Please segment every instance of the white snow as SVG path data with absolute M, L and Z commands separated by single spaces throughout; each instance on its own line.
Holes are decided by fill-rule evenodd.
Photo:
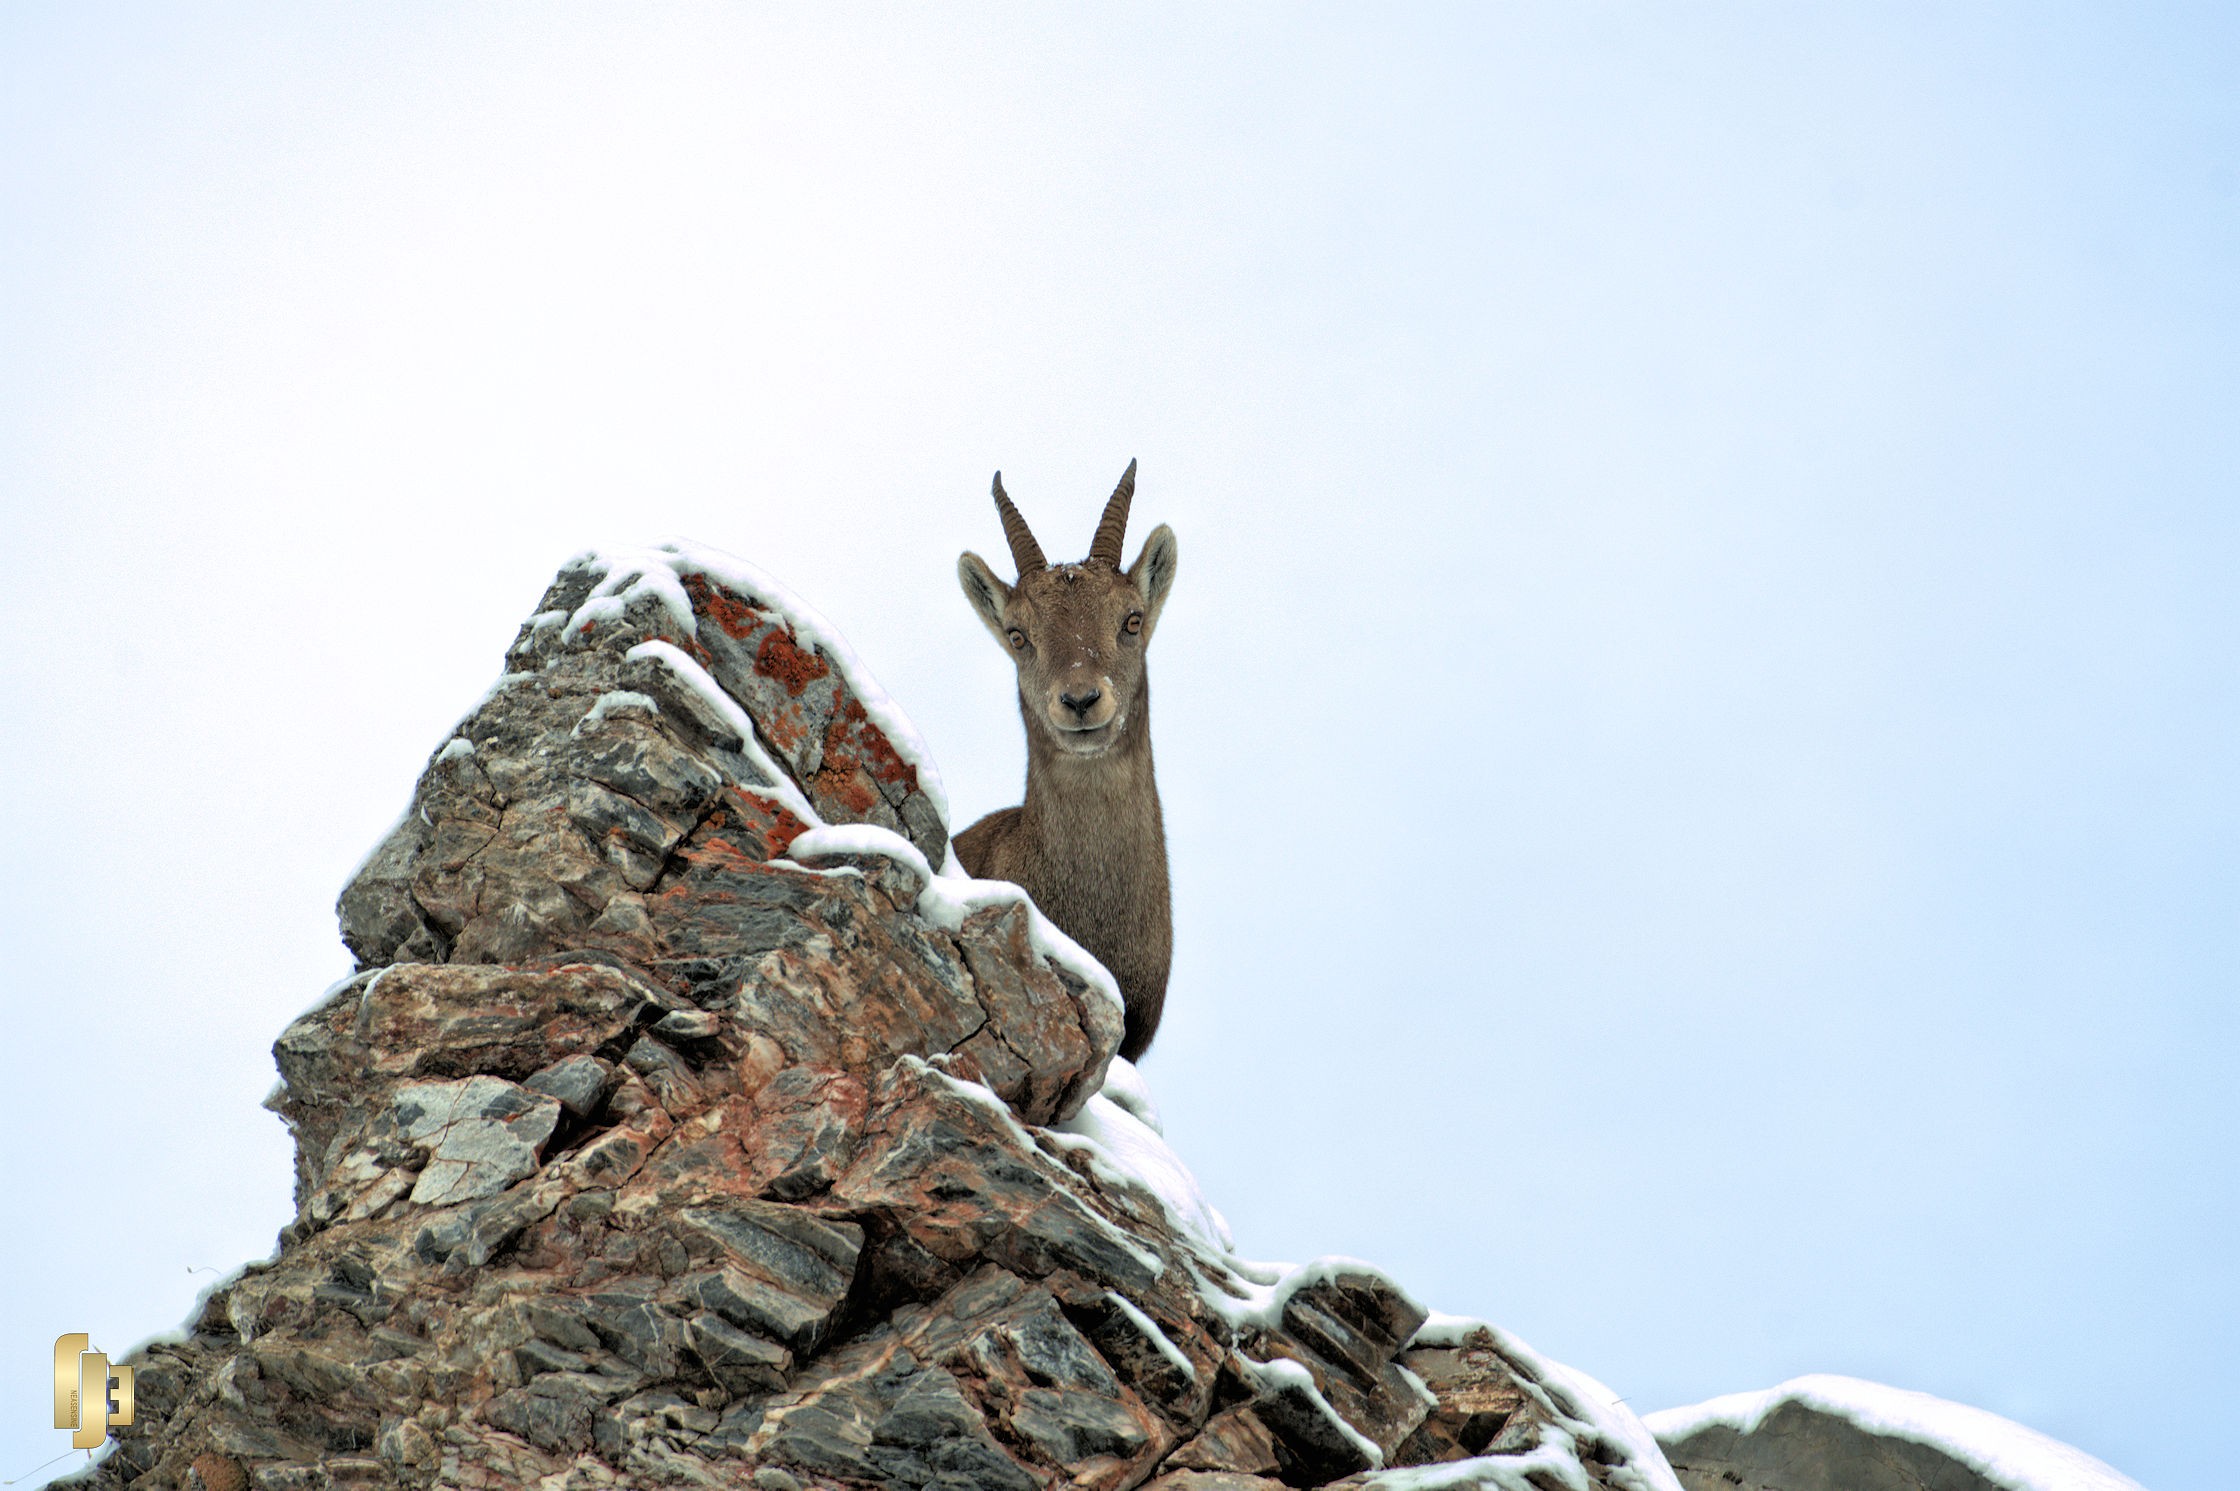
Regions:
M 1373 1472 L 1363 1477 L 1363 1486 L 1381 1491 L 1545 1491 L 1550 1481 L 1574 1491 L 1591 1491 L 1591 1484 L 1573 1457 L 1557 1442 L 1546 1442 L 1523 1454 L 1482 1457 L 1431 1465 Z
M 798 644 L 822 656 L 837 672 L 900 759 L 915 768 L 918 790 L 928 799 L 946 829 L 950 813 L 946 792 L 930 752 L 904 712 L 878 684 L 835 626 L 779 580 L 744 559 L 682 539 L 671 539 L 650 547 L 587 551 L 570 561 L 599 571 L 603 578 L 567 621 L 571 638 L 589 621 L 619 617 L 634 597 L 648 594 L 670 609 L 684 635 L 697 638 L 698 628 L 682 579 L 698 573 L 783 618 Z
M 475 749 L 473 742 L 464 736 L 453 736 L 436 754 L 433 761 L 440 763 L 472 755 Z
M 643 693 L 629 690 L 611 690 L 600 695 L 572 729 L 571 734 L 579 734 L 587 727 L 596 725 L 617 711 L 632 710 L 657 716 L 660 712 L 657 702 Z
M 1412 1304 L 1414 1300 L 1381 1270 L 1366 1262 L 1340 1255 L 1328 1255 L 1304 1265 L 1249 1263 L 1226 1253 L 1216 1261 L 1230 1274 L 1236 1293 L 1210 1287 L 1203 1292 L 1209 1305 L 1235 1329 L 1279 1329 L 1284 1309 L 1294 1294 L 1311 1284 L 1332 1282 L 1350 1274 L 1372 1274 Z
M 578 557 L 596 568 L 604 567 L 603 577 L 568 619 L 566 631 L 571 638 L 599 621 L 621 620 L 632 601 L 647 595 L 664 605 L 685 635 L 697 638 L 697 620 L 679 571 L 657 552 L 631 549 L 610 554 L 594 551 Z
M 1227 1253 L 1234 1249 L 1233 1237 L 1224 1218 L 1205 1197 L 1193 1174 L 1159 1132 L 1113 1099 L 1114 1083 L 1109 1072 L 1104 1088 L 1073 1117 L 1051 1131 L 1060 1141 L 1086 1148 L 1094 1162 L 1114 1174 L 1140 1183 L 1160 1201 L 1177 1230 L 1187 1230 L 1208 1246 Z M 1127 1077 L 1140 1088 L 1141 1080 L 1129 1063 L 1115 1057 L 1110 1070 L 1126 1069 Z
M 1163 1123 L 1149 1087 L 1134 1064 L 1124 1058 L 1114 1057 L 1102 1088 L 1103 1095 L 1157 1134 L 1164 1135 Z
M 1815 1374 L 1792 1379 L 1768 1390 L 1725 1395 L 1694 1406 L 1670 1409 L 1647 1415 L 1646 1424 L 1658 1436 L 1671 1441 L 1716 1424 L 1749 1434 L 1781 1404 L 1792 1402 L 1846 1419 L 1866 1432 L 1930 1446 L 2013 1491 L 2143 1491 L 2138 1483 L 2081 1450 L 1992 1413 L 1925 1394 L 1839 1375 Z

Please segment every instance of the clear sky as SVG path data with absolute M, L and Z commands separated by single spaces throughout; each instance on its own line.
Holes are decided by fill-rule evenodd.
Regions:
M 1141 458 L 1137 529 L 1176 527 L 1181 573 L 1152 656 L 1179 941 L 1167 1025 L 1146 1067 L 1176 1142 L 1255 1257 L 1367 1257 L 1439 1309 L 1489 1316 L 1651 1410 L 1826 1370 L 1959 1398 L 2078 1444 L 2159 1491 L 2210 1491 L 2239 1392 L 2240 698 L 2240 18 L 2218 5 L 771 6 L 748 4 L 67 4 L 0 8 L 0 1008 L 9 1060 L 0 1093 L 0 1477 L 48 1459 L 47 1349 L 67 1329 L 115 1350 L 179 1322 L 199 1285 L 267 1251 L 289 1211 L 288 1141 L 263 1111 L 273 1035 L 347 968 L 330 907 L 563 559 L 588 544 L 686 534 L 753 558 L 827 612 L 931 741 L 962 821 L 1015 800 L 1023 760 L 1007 665 L 955 590 L 957 551 L 1004 552 L 985 489 L 996 466 L 1052 552 L 1079 552 L 1121 467 Z

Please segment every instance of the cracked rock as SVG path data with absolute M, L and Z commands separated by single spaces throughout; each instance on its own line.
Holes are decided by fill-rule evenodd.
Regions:
M 279 1035 L 272 1100 L 296 1141 L 296 1212 L 273 1255 L 214 1287 L 183 1332 L 135 1353 L 139 1416 L 85 1478 L 104 1487 L 591 1491 L 611 1487 L 954 1491 L 1257 1491 L 1436 1461 L 1455 1483 L 1593 1491 L 1678 1491 L 1663 1463 L 1630 1458 L 1604 1407 L 1579 1402 L 1517 1342 L 1438 1323 L 1375 1269 L 1340 1261 L 1275 1271 L 1234 1258 L 1068 1123 L 1105 1084 L 1121 1024 L 1100 969 L 1058 957 L 1025 901 L 927 875 L 948 850 L 938 786 L 898 716 L 810 612 L 736 560 L 673 548 L 572 560 L 522 627 L 495 688 L 431 754 L 404 817 L 345 889 L 337 911 L 360 968 Z

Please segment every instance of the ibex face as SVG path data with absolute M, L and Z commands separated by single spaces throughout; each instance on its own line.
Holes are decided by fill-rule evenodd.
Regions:
M 1177 547 L 1173 532 L 1163 524 L 1148 538 L 1134 565 L 1123 571 L 1119 563 L 1136 468 L 1133 461 L 1111 497 L 1085 561 L 1051 566 L 996 476 L 993 493 L 1020 576 L 1016 585 L 1006 585 L 977 554 L 967 552 L 959 558 L 959 580 L 977 615 L 1014 658 L 1024 715 L 1050 744 L 1073 757 L 1097 757 L 1124 740 L 1145 691 L 1144 655 L 1176 572 Z

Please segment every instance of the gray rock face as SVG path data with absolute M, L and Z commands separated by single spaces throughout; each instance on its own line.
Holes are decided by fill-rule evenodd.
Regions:
M 342 929 L 363 966 L 275 1042 L 282 1083 L 271 1102 L 297 1138 L 297 1214 L 274 1257 L 216 1288 L 185 1333 L 138 1356 L 139 1417 L 91 1479 L 150 1491 L 652 1486 L 1034 1490 L 1374 1485 L 1377 1468 L 1453 1461 L 1451 1485 L 1674 1491 L 1663 1462 L 1618 1443 L 1524 1351 L 1482 1329 L 1423 1339 L 1426 1312 L 1374 1269 L 1338 1262 L 1281 1275 L 1231 1258 L 1073 1134 L 1054 1131 L 1099 1089 L 1121 1032 L 1118 1007 L 1086 971 L 1040 951 L 1033 910 L 1010 895 L 927 881 L 947 830 L 870 686 L 782 602 L 720 565 L 675 553 L 571 564 L 512 647 L 507 676 L 430 761 L 406 817 L 342 895 Z M 804 841 L 818 819 L 870 828 Z
M 1687 1491 L 2141 1491 L 2136 1482 L 2082 1451 L 1991 1413 L 1908 1390 L 1840 1376 L 1814 1374 L 1762 1392 L 1739 1394 L 1651 1415 L 1648 1422 Z
M 1746 1434 L 1725 1426 L 1710 1426 L 1678 1442 L 1659 1441 L 1686 1491 L 2010 1491 L 2004 1482 L 1993 1481 L 1934 1446 L 1867 1431 L 1841 1416 L 1791 1401 L 1778 1407 L 1753 1431 Z
M 427 1154 L 410 1197 L 416 1204 L 437 1205 L 495 1195 L 538 1169 L 538 1152 L 557 1127 L 560 1102 L 492 1076 L 476 1076 L 458 1081 L 409 1084 L 399 1089 L 392 1112 L 405 1141 L 425 1146 Z

